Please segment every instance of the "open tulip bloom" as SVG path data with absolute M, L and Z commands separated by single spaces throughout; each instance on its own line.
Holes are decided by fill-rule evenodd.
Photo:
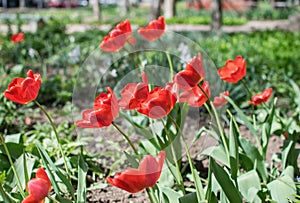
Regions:
M 241 57 L 243 56 L 237 56 L 235 60 L 228 60 L 225 65 L 225 67 L 219 69 L 218 72 L 219 75 L 221 79 L 227 82 L 234 83 L 238 82 L 239 81 L 246 76 L 246 60 Z
M 20 43 L 24 40 L 25 36 L 23 33 L 18 33 L 11 36 L 11 41 L 16 44 Z
M 80 127 L 81 128 L 99 128 L 107 126 L 109 126 L 118 115 L 119 113 L 119 108 L 118 103 L 113 91 L 109 86 L 106 91 L 109 93 L 102 93 L 95 99 L 94 103 L 94 107 L 91 109 L 84 110 L 82 113 L 82 120 L 80 120 L 76 121 L 76 126 Z
M 25 78 L 16 78 L 8 85 L 8 89 L 4 92 L 4 96 L 10 100 L 17 103 L 22 104 L 26 104 L 36 99 L 36 96 L 37 98 L 41 83 L 41 78 L 39 74 L 38 73 L 34 74 L 32 70 L 27 71 L 27 77 Z
M 100 48 L 103 50 L 107 52 L 116 52 L 118 51 L 125 46 L 126 43 L 128 38 L 131 36 L 131 31 L 132 33 L 130 22 L 129 20 L 125 20 L 118 24 L 114 29 L 109 32 L 107 36 L 104 37 L 100 45 Z
M 156 159 L 153 156 L 149 155 L 145 156 L 140 162 L 138 169 L 130 168 L 118 173 L 113 177 L 107 177 L 106 180 L 111 184 L 114 186 L 124 190 L 131 193 L 136 193 L 147 188 L 152 187 L 155 185 L 159 178 L 161 174 L 162 169 L 165 158 L 165 152 L 161 151 L 158 155 Z
M 43 168 L 39 168 L 36 173 L 36 178 L 30 180 L 27 184 L 27 188 L 29 195 L 27 198 L 22 201 L 22 203 L 43 203 L 45 198 L 49 195 L 48 194 L 51 190 L 51 184 L 50 179 L 49 179 L 47 174 Z
M 253 104 L 255 106 L 259 105 L 268 101 L 270 98 L 272 94 L 272 90 L 274 89 L 270 88 L 268 89 L 263 91 L 262 93 L 258 94 L 252 96 L 252 101 L 248 101 L 248 104 Z
M 161 37 L 164 33 L 165 32 L 166 24 L 163 16 L 159 16 L 157 20 L 154 20 L 149 23 L 145 28 L 141 28 L 138 30 L 138 34 L 144 38 L 150 41 L 152 41 L 156 40 Z

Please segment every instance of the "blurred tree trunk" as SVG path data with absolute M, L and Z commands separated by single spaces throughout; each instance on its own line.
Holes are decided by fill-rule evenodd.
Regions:
M 100 20 L 100 10 L 99 1 L 98 0 L 94 0 L 93 9 L 93 15 L 96 20 Z
M 8 7 L 8 0 L 2 0 L 2 5 L 4 9 L 7 9 Z
M 130 4 L 129 0 L 122 0 L 120 4 L 121 9 L 120 7 L 120 9 L 122 14 L 125 15 L 127 14 L 130 8 Z
M 211 13 L 211 28 L 212 32 L 213 32 L 219 35 L 221 34 L 222 20 L 222 1 L 220 0 L 212 0 Z
M 44 0 L 38 0 L 37 4 L 37 8 L 40 9 L 42 9 L 43 8 Z
M 150 21 L 154 19 L 157 19 L 161 14 L 161 6 L 162 0 L 152 0 L 152 2 L 150 12 L 148 17 L 148 21 Z
M 25 0 L 19 0 L 19 8 L 22 9 L 25 7 Z
M 176 0 L 164 0 L 164 17 L 167 19 L 174 17 L 176 14 Z

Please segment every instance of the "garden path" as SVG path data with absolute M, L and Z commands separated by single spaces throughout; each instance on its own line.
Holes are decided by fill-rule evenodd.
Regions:
M 300 14 L 299 14 L 288 17 L 290 18 L 286 20 L 280 20 L 258 21 L 250 21 L 244 25 L 238 26 L 223 26 L 222 28 L 223 32 L 229 33 L 240 32 L 251 32 L 255 31 L 274 30 L 280 30 L 291 31 L 295 32 L 300 31 Z M 107 30 L 111 29 L 111 25 L 100 25 L 78 24 L 69 24 L 66 31 L 67 33 L 80 32 L 84 32 L 91 29 Z M 171 25 L 167 25 L 167 29 L 171 31 L 203 31 L 205 32 L 210 31 L 210 25 L 194 25 L 176 24 Z M 22 30 L 26 32 L 35 32 L 37 29 L 37 22 L 32 22 L 22 26 Z M 7 33 L 8 29 L 7 25 L 0 24 L 0 33 Z M 12 24 L 12 31 L 15 32 L 17 31 L 17 26 Z M 135 29 L 139 26 L 133 24 L 132 28 Z

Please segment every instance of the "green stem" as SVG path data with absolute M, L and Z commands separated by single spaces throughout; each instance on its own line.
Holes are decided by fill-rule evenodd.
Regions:
M 228 148 L 226 140 L 223 129 L 220 122 L 219 116 L 212 102 L 205 91 L 203 89 L 200 84 L 198 86 L 202 92 L 206 97 L 207 98 L 207 102 L 209 102 L 211 107 L 214 114 L 215 120 L 216 120 L 218 129 L 226 152 L 228 157 L 228 161 L 230 161 L 230 159 L 229 148 Z M 211 111 L 209 110 L 209 113 L 212 117 Z M 209 109 L 207 105 L 206 107 L 205 105 L 206 109 Z
M 170 80 L 172 80 L 173 79 L 174 69 L 172 61 L 169 53 L 167 52 L 165 52 L 167 57 L 170 69 Z
M 217 124 L 218 129 L 223 143 L 227 156 L 229 162 L 230 161 L 230 157 L 229 150 L 226 140 L 223 129 L 220 122 L 219 116 L 212 102 L 210 104 L 212 108 Z
M 138 156 L 139 154 L 137 150 L 132 142 L 129 138 L 124 132 L 125 131 L 122 131 L 113 121 L 112 124 L 123 136 L 129 144 L 133 150 L 136 155 Z
M 70 175 L 66 159 L 65 155 L 62 149 L 62 148 L 58 134 L 56 127 L 52 119 L 45 109 L 40 103 L 35 100 L 34 101 L 34 102 L 42 111 L 44 113 L 48 119 L 53 129 L 56 139 L 58 143 L 59 150 L 63 158 L 64 163 L 66 170 L 67 173 L 67 177 L 70 181 Z
M 5 191 L 3 187 L 2 188 L 2 184 L 0 184 L 0 194 L 2 194 L 2 200 L 3 198 L 4 202 L 9 203 L 13 203 L 13 201 L 8 195 Z
M 251 102 L 252 98 L 252 94 L 249 88 L 244 79 L 241 80 L 241 81 L 243 85 L 247 91 L 248 95 L 250 99 Z
M 166 54 L 170 69 L 170 80 L 171 80 L 173 79 L 174 69 L 172 61 L 169 53 L 161 40 L 162 39 L 158 39 L 160 43 L 164 49 L 165 50 L 165 54 Z
M 152 188 L 146 188 L 146 191 L 150 199 L 151 203 L 159 203 L 159 202 L 153 192 Z
M 173 160 L 175 163 L 176 168 L 178 172 L 179 178 L 180 178 L 179 183 L 181 189 L 183 193 L 184 194 L 185 194 L 185 190 L 184 185 L 183 178 L 181 174 L 181 171 L 179 165 L 177 161 L 176 154 L 173 146 L 171 137 L 167 129 L 165 124 L 161 118 L 161 121 L 164 127 L 164 129 L 166 133 L 168 140 L 169 143 L 168 143 L 171 147 L 172 157 L 173 155 Z
M 2 141 L 3 145 L 5 151 L 8 158 L 14 174 L 15 174 L 15 175 L 17 179 L 18 184 L 18 188 L 22 197 L 23 198 L 27 197 L 26 196 L 22 188 L 22 184 L 18 174 L 14 166 L 14 164 L 11 157 L 10 153 L 5 142 L 5 140 L 3 136 L 1 135 L 0 134 L 1 143 Z
M 56 203 L 61 203 L 48 194 L 47 197 L 51 200 Z
M 194 181 L 196 188 L 196 192 L 199 203 L 201 200 L 201 196 L 199 188 L 202 188 L 202 184 L 201 186 L 198 185 L 196 175 L 194 169 L 195 168 L 193 163 L 192 160 L 190 152 L 188 148 L 188 146 L 185 140 L 182 132 L 180 128 L 176 122 L 173 118 L 173 117 L 169 115 L 169 119 L 170 118 L 172 122 L 175 126 L 177 130 L 180 134 L 184 144 L 185 149 L 187 153 L 188 160 L 191 170 L 194 180 Z

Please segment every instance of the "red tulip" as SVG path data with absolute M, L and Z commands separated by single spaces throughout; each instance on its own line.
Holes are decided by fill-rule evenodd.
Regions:
M 23 203 L 43 203 L 45 198 L 49 195 L 48 194 L 51 190 L 51 183 L 49 179 L 47 174 L 43 168 L 39 168 L 37 171 L 36 176 L 36 178 L 30 180 L 27 184 L 27 189 L 29 194 L 30 195 L 21 202 Z
M 82 120 L 76 121 L 76 126 L 80 127 L 81 128 L 99 128 L 107 126 L 109 126 L 116 117 L 118 116 L 119 112 L 119 108 L 117 100 L 111 88 L 109 86 L 107 89 L 108 94 L 102 93 L 95 99 L 94 105 L 93 109 L 88 109 L 83 111 L 82 114 Z
M 149 155 L 145 156 L 141 161 L 138 168 L 137 169 L 131 168 L 126 169 L 122 172 L 117 173 L 114 177 L 107 177 L 106 180 L 111 184 L 114 186 L 124 190 L 131 193 L 136 193 L 146 188 L 152 187 L 155 185 L 159 178 L 161 174 L 162 169 L 165 158 L 165 152 L 161 151 L 158 155 L 156 159 L 153 156 Z
M 19 43 L 23 41 L 25 37 L 26 36 L 22 33 L 18 33 L 11 36 L 11 41 L 14 43 Z
M 189 106 L 194 107 L 199 107 L 203 105 L 207 100 L 210 96 L 210 90 L 209 83 L 206 81 L 205 80 L 201 86 L 201 87 L 204 91 L 206 94 L 206 95 L 203 93 L 201 89 L 197 86 L 196 86 L 189 90 L 185 90 L 184 92 L 180 94 L 179 101 L 180 102 L 187 102 Z
M 252 105 L 256 106 L 263 103 L 267 102 L 270 98 L 272 93 L 272 88 L 268 88 L 270 89 L 265 90 L 260 94 L 253 95 L 252 97 L 252 101 L 248 101 L 248 104 L 254 104 Z
M 130 36 L 132 32 L 130 22 L 129 20 L 125 20 L 118 24 L 114 29 L 110 31 L 108 35 L 104 37 L 102 43 L 101 41 L 100 47 L 101 49 L 107 52 L 116 52 L 120 50 L 125 44 L 127 40 Z
M 169 90 L 171 88 L 169 87 L 164 88 L 160 87 L 156 87 L 156 88 L 149 92 L 149 94 L 146 100 L 141 103 L 139 108 L 137 108 L 137 111 L 143 114 L 148 116 L 148 117 L 156 119 L 161 118 L 168 115 L 169 113 L 173 108 L 175 104 L 177 99 L 176 94 L 175 94 Z
M 246 74 L 246 60 L 241 57 L 243 56 L 237 56 L 235 60 L 228 60 L 225 65 L 225 67 L 219 69 L 218 72 L 219 75 L 222 80 L 232 83 L 235 83 L 242 79 Z
M 126 85 L 121 92 L 121 96 L 122 98 L 118 101 L 121 108 L 125 110 L 131 110 L 135 109 L 139 107 L 141 102 L 145 101 L 147 98 L 149 93 L 148 80 L 145 72 L 143 72 L 142 75 L 143 82 L 138 84 L 132 83 Z
M 186 68 L 175 75 L 174 80 L 178 85 L 179 89 L 183 89 L 186 90 L 196 86 L 205 78 L 205 72 L 202 63 L 202 56 L 199 52 L 198 57 L 194 57 L 192 61 L 188 64 L 187 64 Z
M 220 108 L 225 104 L 229 102 L 223 97 L 225 96 L 229 96 L 229 92 L 227 91 L 225 92 L 224 92 L 219 96 L 215 97 L 213 101 L 213 105 L 217 108 Z
M 16 78 L 8 85 L 8 89 L 4 92 L 4 96 L 10 100 L 14 102 L 22 104 L 26 104 L 36 99 L 36 96 L 37 98 L 41 83 L 41 78 L 39 74 L 33 74 L 32 70 L 27 71 L 27 77 L 25 78 Z
M 161 16 L 156 20 L 154 20 L 149 23 L 145 28 L 141 28 L 138 30 L 138 34 L 142 36 L 144 38 L 150 41 L 153 41 L 159 38 L 164 34 L 166 25 L 165 22 L 164 18 L 165 17 Z

